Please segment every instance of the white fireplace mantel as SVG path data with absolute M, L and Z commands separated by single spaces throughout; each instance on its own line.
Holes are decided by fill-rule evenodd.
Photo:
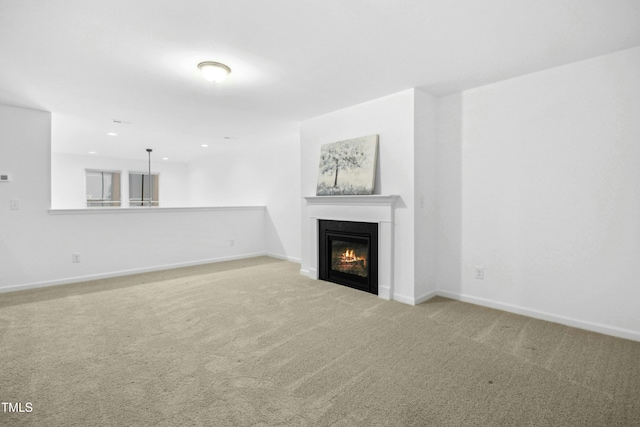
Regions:
M 400 198 L 398 195 L 362 195 L 354 196 L 343 195 L 339 196 L 316 196 L 304 197 L 308 205 L 353 205 L 384 206 L 388 206 L 393 207 Z
M 397 202 L 402 199 L 397 195 L 362 195 L 358 196 L 318 196 L 302 197 L 306 202 L 306 223 L 309 228 L 308 246 L 310 257 L 308 275 L 314 279 L 318 279 L 318 223 L 319 219 L 378 223 L 378 296 L 385 299 L 393 299 L 394 233 L 394 212 Z

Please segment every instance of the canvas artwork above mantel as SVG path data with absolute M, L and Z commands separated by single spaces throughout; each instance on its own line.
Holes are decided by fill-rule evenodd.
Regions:
M 373 194 L 375 183 L 376 167 L 378 151 L 378 134 L 350 139 L 321 145 L 318 179 L 316 196 L 342 195 L 369 195 Z

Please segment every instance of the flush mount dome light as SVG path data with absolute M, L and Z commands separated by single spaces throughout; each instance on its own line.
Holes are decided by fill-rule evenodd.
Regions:
M 204 78 L 209 81 L 219 83 L 225 80 L 227 76 L 231 73 L 231 69 L 227 66 L 221 63 L 209 61 L 205 61 L 198 64 L 198 68 L 201 72 Z

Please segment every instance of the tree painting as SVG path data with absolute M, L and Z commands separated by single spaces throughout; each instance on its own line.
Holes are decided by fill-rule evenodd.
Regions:
M 377 156 L 378 134 L 322 145 L 320 156 L 317 195 L 355 195 L 372 194 L 375 180 L 375 169 Z

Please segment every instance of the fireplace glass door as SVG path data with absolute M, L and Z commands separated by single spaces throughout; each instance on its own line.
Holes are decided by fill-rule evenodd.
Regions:
M 357 222 L 326 220 L 319 220 L 319 269 L 318 274 L 320 279 L 329 281 L 372 293 L 377 294 L 377 230 L 377 224 Z
M 336 239 L 331 239 L 331 269 L 335 271 L 354 275 L 362 277 L 368 277 L 367 261 L 368 257 L 368 244 L 360 242 L 348 242 Z

